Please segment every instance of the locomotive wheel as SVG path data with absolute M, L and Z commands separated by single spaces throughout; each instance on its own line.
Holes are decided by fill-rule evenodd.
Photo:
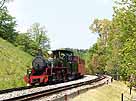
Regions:
M 35 83 L 31 83 L 32 86 L 35 86 Z
M 54 76 L 49 76 L 48 79 L 48 83 L 49 85 L 57 83 L 56 82 L 56 80 Z
M 52 76 L 50 76 L 49 75 L 47 84 L 52 84 Z
M 62 70 L 61 73 L 62 82 L 65 82 L 66 81 L 65 70 Z
M 41 83 L 39 84 L 41 85 L 43 85 L 47 84 L 43 82 Z

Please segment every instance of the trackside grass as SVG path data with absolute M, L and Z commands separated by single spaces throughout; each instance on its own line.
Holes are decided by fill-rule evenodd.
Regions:
M 122 101 L 131 101 L 132 97 L 133 97 L 135 96 L 136 98 L 136 91 L 133 90 L 132 93 L 132 95 L 129 94 L 129 89 L 123 82 L 117 81 L 113 81 L 113 83 L 106 85 L 104 85 L 104 86 L 93 89 L 91 89 L 88 91 L 82 94 L 81 94 L 73 99 L 71 100 L 74 101 L 121 101 L 121 93 L 125 94 L 124 95 L 124 100 Z
M 15 87 L 24 86 L 25 84 L 23 80 L 23 77 L 26 72 L 27 67 L 30 67 L 31 66 L 32 56 L 31 56 L 8 42 L 0 38 L 0 89 L 4 89 L 11 88 Z

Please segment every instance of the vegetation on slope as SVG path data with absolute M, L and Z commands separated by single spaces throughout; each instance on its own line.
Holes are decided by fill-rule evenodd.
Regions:
M 0 89 L 12 88 L 13 87 L 24 86 L 25 84 L 23 80 L 23 77 L 26 72 L 27 67 L 30 67 L 31 66 L 32 56 L 24 52 L 18 48 L 14 46 L 10 43 L 5 40 L 4 40 L 0 38 Z
M 87 92 L 80 95 L 74 98 L 72 101 L 121 101 L 121 95 L 123 92 L 124 96 L 124 101 L 131 101 L 132 97 L 135 97 L 136 95 L 136 91 L 132 91 L 132 95 L 129 94 L 129 89 L 123 82 L 115 81 L 114 82 L 108 85 L 105 85 L 101 87 L 95 88 L 97 89 L 92 89 L 88 91 Z

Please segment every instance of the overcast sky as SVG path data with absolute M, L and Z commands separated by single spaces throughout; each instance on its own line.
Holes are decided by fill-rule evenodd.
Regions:
M 33 23 L 38 22 L 46 27 L 48 33 L 47 33 L 50 39 L 51 43 L 51 47 L 52 49 L 65 48 L 71 48 L 86 49 L 93 45 L 96 42 L 97 38 L 97 34 L 93 34 L 89 29 L 89 25 L 93 22 L 94 18 L 98 18 L 102 19 L 104 18 L 111 19 L 112 17 L 113 12 L 112 8 L 113 4 L 112 0 L 14 0 L 14 1 L 10 3 L 8 9 L 9 7 L 10 14 L 15 17 L 18 25 L 17 26 L 17 30 L 22 32 L 26 32 L 26 31 Z

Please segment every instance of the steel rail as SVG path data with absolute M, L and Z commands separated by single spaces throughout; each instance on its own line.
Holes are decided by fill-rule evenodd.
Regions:
M 4 90 L 0 90 L 0 94 L 9 93 L 9 92 L 18 91 L 25 90 L 38 87 L 47 86 L 45 85 L 37 85 L 33 86 L 27 86 L 15 88 L 6 89 Z

